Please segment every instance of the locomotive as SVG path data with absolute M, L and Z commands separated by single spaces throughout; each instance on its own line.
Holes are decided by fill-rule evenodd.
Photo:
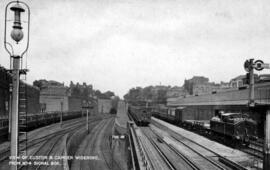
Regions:
M 128 115 L 134 120 L 138 127 L 139 126 L 148 126 L 149 122 L 150 124 L 151 119 L 151 115 L 150 111 L 146 108 L 141 107 L 137 107 L 129 106 L 128 111 Z
M 257 138 L 257 133 L 256 129 L 257 123 L 253 120 L 249 118 L 245 115 L 243 115 L 239 113 L 221 113 L 217 116 L 213 117 L 210 121 L 210 128 L 212 133 L 217 135 L 227 137 L 225 138 L 230 139 L 233 141 L 237 141 L 247 145 L 250 143 L 250 140 L 256 140 Z
M 257 123 L 246 115 L 238 113 L 228 113 L 218 112 L 215 117 L 210 113 L 206 111 L 201 114 L 199 114 L 195 111 L 188 107 L 168 108 L 162 107 L 164 108 L 155 108 L 151 111 L 153 116 L 166 121 L 188 129 L 195 130 L 207 135 L 214 137 L 220 138 L 231 141 L 235 144 L 241 144 L 247 145 L 251 142 L 249 141 L 258 139 L 257 134 Z

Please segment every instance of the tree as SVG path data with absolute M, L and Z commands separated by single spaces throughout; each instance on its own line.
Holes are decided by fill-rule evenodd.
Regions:
M 44 88 L 48 83 L 48 81 L 44 79 L 39 79 L 41 80 L 35 80 L 33 83 L 33 85 L 39 88 L 40 89 Z
M 114 92 L 108 91 L 103 94 L 109 99 L 114 96 L 115 96 Z

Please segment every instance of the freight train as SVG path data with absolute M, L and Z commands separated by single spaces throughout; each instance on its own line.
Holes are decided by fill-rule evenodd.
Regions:
M 58 112 L 44 113 L 36 114 L 32 114 L 25 116 L 28 118 L 20 119 L 19 122 L 20 120 L 19 124 L 27 125 L 25 128 L 19 129 L 23 131 L 27 131 L 40 127 L 45 126 L 50 124 L 59 122 L 60 121 L 61 113 L 62 115 L 62 121 L 80 117 L 82 116 L 82 112 L 80 111 L 76 111 L 78 112 L 62 112 L 64 113 Z
M 248 145 L 250 142 L 250 140 L 257 140 L 257 123 L 246 115 L 238 113 L 224 113 L 221 111 L 217 112 L 215 116 L 205 110 L 203 112 L 199 112 L 194 111 L 194 108 L 187 107 L 169 108 L 164 107 L 162 108 L 152 108 L 152 114 L 153 116 L 166 121 L 188 129 L 199 131 L 213 137 L 217 138 L 221 138 L 227 141 L 233 141 L 234 144 L 241 144 Z M 200 108 L 201 110 L 204 108 Z
M 19 121 L 20 132 L 21 131 L 27 131 L 54 123 L 56 123 L 60 121 L 60 118 L 61 112 L 52 112 L 50 113 L 45 113 L 31 114 L 27 114 L 27 116 L 22 117 Z M 8 133 L 8 126 L 9 122 L 8 118 L 2 118 L 4 119 L 0 119 L 0 137 L 2 138 L 6 138 Z M 80 111 L 76 112 L 63 112 L 62 115 L 63 120 L 67 120 L 80 117 L 81 115 L 82 117 L 82 112 Z M 24 126 L 20 126 L 21 125 L 26 125 Z
M 131 118 L 132 119 L 134 120 L 137 126 L 148 126 L 151 120 L 151 115 L 150 111 L 146 108 L 140 107 L 129 106 L 128 109 L 128 114 Z

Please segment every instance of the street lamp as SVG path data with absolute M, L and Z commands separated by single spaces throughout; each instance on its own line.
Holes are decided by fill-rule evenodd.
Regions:
M 12 105 L 11 114 L 9 118 L 11 123 L 9 126 L 11 126 L 11 142 L 10 146 L 12 159 L 17 162 L 18 150 L 18 132 L 19 128 L 18 127 L 19 117 L 18 113 L 19 93 L 19 82 L 21 73 L 26 73 L 27 70 L 20 69 L 20 60 L 28 49 L 29 43 L 29 37 L 30 15 L 30 11 L 29 7 L 26 3 L 16 0 L 18 1 L 12 1 L 7 4 L 5 10 L 5 17 L 4 40 L 4 46 L 7 52 L 9 53 L 10 57 L 13 61 L 12 76 Z M 21 19 L 24 12 L 28 13 L 23 23 L 27 28 L 27 37 L 25 41 L 21 43 L 19 43 L 23 40 L 24 34 L 22 30 L 23 28 Z M 10 25 L 10 21 L 14 21 L 10 35 L 11 39 L 7 37 L 7 30 Z M 15 13 L 13 19 L 10 19 L 10 14 L 11 12 Z M 17 169 L 17 166 L 13 165 L 15 166 L 11 166 L 11 169 Z M 17 49 L 16 55 L 14 49 Z M 8 11 L 9 8 L 9 13 Z
M 13 30 L 11 32 L 11 36 L 13 40 L 17 42 L 17 43 L 23 39 L 23 35 L 21 23 L 21 12 L 25 12 L 25 11 L 21 6 L 19 3 L 17 3 L 9 9 L 14 12 L 14 21 Z

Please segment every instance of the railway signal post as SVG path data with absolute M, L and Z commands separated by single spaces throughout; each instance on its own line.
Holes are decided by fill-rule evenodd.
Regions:
M 265 63 L 261 60 L 258 60 L 254 61 L 254 59 L 249 59 L 251 60 L 246 60 L 244 64 L 244 67 L 247 72 L 249 72 L 249 86 L 250 91 L 249 96 L 249 107 L 255 107 L 254 94 L 254 69 L 258 71 L 260 71 L 264 69 L 270 69 L 270 65 L 269 63 Z M 266 111 L 265 128 L 265 135 L 264 144 L 263 155 L 264 153 L 263 162 L 263 170 L 269 170 L 270 168 L 270 106 L 268 106 L 268 110 Z
M 90 101 L 88 101 L 84 100 L 83 103 L 82 107 L 84 111 L 85 109 L 86 111 L 86 125 L 87 135 L 89 132 L 89 109 L 92 109 L 93 107 Z
M 254 60 L 255 59 L 248 59 L 250 60 L 246 60 L 244 64 L 244 67 L 247 72 L 248 72 L 247 76 L 249 87 L 249 100 L 248 104 L 250 107 L 254 107 L 255 106 L 254 97 L 254 62 L 253 64 Z

